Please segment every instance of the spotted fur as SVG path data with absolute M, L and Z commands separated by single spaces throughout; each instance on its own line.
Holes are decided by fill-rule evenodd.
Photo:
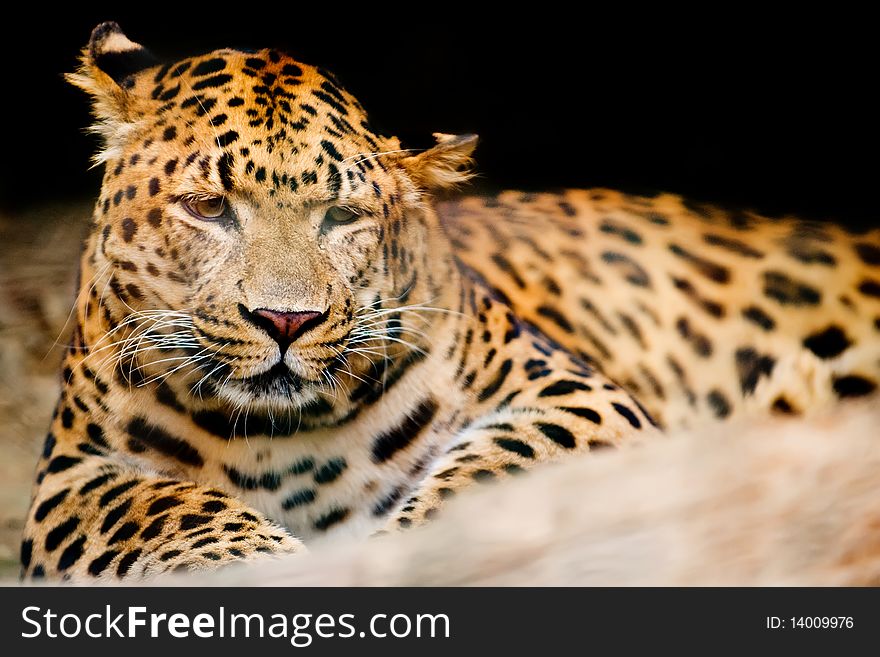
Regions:
M 880 231 L 851 235 L 835 227 L 722 212 L 665 195 L 644 199 L 601 190 L 532 195 L 518 193 L 437 203 L 433 193 L 466 180 L 476 137 L 438 134 L 435 148 L 413 153 L 371 127 L 365 111 L 331 74 L 274 51 L 222 51 L 161 65 L 110 22 L 96 28 L 72 82 L 92 95 L 105 175 L 82 261 L 74 337 L 63 368 L 63 389 L 41 459 L 22 549 L 23 572 L 28 577 L 113 578 L 199 568 L 297 550 L 331 536 L 360 536 L 417 525 L 434 516 L 448 499 L 471 485 L 503 480 L 542 462 L 656 438 L 665 429 L 760 413 L 797 414 L 831 400 L 873 394 L 880 376 Z

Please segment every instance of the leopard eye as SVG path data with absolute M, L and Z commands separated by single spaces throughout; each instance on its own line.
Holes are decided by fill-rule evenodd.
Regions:
M 349 208 L 338 206 L 332 206 L 325 213 L 322 225 L 322 230 L 325 231 L 334 227 L 352 223 L 358 219 L 360 215 Z
M 209 197 L 205 198 L 184 199 L 182 203 L 185 209 L 193 216 L 198 219 L 212 221 L 225 218 L 228 214 L 226 202 L 224 197 Z

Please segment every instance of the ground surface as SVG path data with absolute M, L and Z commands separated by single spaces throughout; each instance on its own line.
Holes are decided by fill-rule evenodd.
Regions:
M 3 456 L 0 460 L 0 578 L 17 572 L 18 547 L 23 520 L 28 505 L 32 478 L 38 452 L 47 429 L 59 387 L 59 364 L 70 328 L 65 326 L 72 305 L 78 256 L 90 213 L 89 204 L 84 201 L 46 206 L 40 209 L 13 214 L 0 214 L 0 446 Z

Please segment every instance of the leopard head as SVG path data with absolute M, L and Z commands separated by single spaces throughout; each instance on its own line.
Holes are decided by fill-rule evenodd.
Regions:
M 84 284 L 108 293 L 86 295 L 85 324 L 99 324 L 97 341 L 115 345 L 116 363 L 143 383 L 166 381 L 188 386 L 192 393 L 237 405 L 263 409 L 302 407 L 339 394 L 339 383 L 351 386 L 372 376 L 379 361 L 404 357 L 407 351 L 425 349 L 425 320 L 404 310 L 443 304 L 443 279 L 449 276 L 447 247 L 429 203 L 432 192 L 464 182 L 477 137 L 436 134 L 437 146 L 421 152 L 404 151 L 396 138 L 377 134 L 361 104 L 329 73 L 273 50 L 246 52 L 227 49 L 160 65 L 146 49 L 128 39 L 114 22 L 98 25 L 83 52 L 80 69 L 67 79 L 90 94 L 102 147 L 95 160 L 106 167 L 92 235 L 84 260 Z

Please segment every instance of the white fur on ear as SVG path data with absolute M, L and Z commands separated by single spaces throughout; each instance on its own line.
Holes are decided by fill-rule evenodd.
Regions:
M 478 142 L 478 136 L 474 134 L 452 135 L 441 133 L 433 133 L 438 145 L 416 155 L 403 158 L 400 163 L 407 171 L 415 184 L 424 190 L 433 190 L 449 188 L 465 182 L 474 175 L 469 168 L 472 164 L 472 154 Z
M 135 124 L 127 120 L 125 109 L 125 100 L 119 96 L 125 94 L 120 88 L 108 89 L 106 85 L 97 80 L 94 74 L 82 72 L 65 75 L 67 81 L 85 91 L 92 96 L 92 112 L 96 120 L 89 128 L 90 132 L 97 134 L 101 137 L 103 148 L 92 157 L 94 167 L 100 165 L 119 156 L 128 135 L 133 131 Z
M 103 144 L 102 149 L 93 158 L 94 166 L 99 165 L 118 156 L 128 136 L 135 128 L 132 107 L 134 100 L 120 84 L 126 78 L 157 63 L 154 57 L 142 46 L 130 40 L 114 21 L 99 24 L 92 32 L 89 44 L 83 49 L 78 72 L 65 75 L 67 81 L 88 93 L 92 98 L 92 112 L 96 120 L 89 130 L 101 136 Z

